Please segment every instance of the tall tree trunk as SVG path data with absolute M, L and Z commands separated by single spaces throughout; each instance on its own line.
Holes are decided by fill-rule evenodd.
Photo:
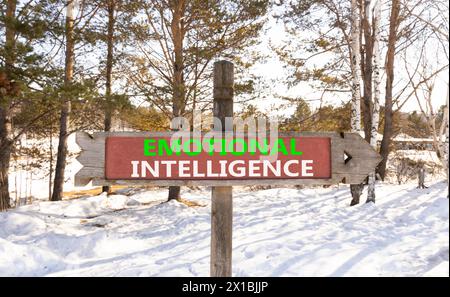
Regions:
M 10 207 L 9 184 L 8 180 L 9 176 L 9 169 L 11 154 L 11 144 L 9 135 L 11 134 L 11 122 L 7 118 L 3 109 L 0 109 L 0 141 L 1 139 L 0 146 L 1 147 L 0 154 L 0 211 L 4 211 Z
M 351 0 L 351 59 L 352 81 L 352 95 L 351 118 L 351 126 L 352 132 L 357 133 L 361 132 L 361 90 L 360 85 L 361 77 L 360 72 L 361 68 L 360 33 L 360 12 L 358 8 L 358 0 Z M 352 198 L 350 205 L 351 206 L 358 204 L 361 196 L 364 185 L 362 184 L 354 184 L 350 186 Z
M 173 107 L 172 114 L 173 118 L 183 115 L 184 111 L 185 90 L 184 73 L 183 41 L 185 33 L 185 30 L 182 17 L 183 17 L 185 9 L 185 0 L 178 0 L 180 1 L 175 1 L 173 9 L 173 16 L 171 24 L 171 29 L 174 48 L 174 60 L 173 83 Z M 168 200 L 176 199 L 180 198 L 180 186 L 169 186 Z M 171 129 L 176 130 L 180 129 L 179 123 Z
M 446 104 L 443 109 L 443 114 L 442 121 L 440 125 L 439 130 L 436 124 L 436 116 L 433 112 L 428 116 L 427 116 L 430 128 L 432 132 L 433 138 L 433 145 L 438 156 L 442 164 L 444 171 L 446 175 L 446 181 L 448 186 L 449 180 L 449 89 L 447 89 Z M 431 94 L 430 90 L 429 96 L 427 100 L 428 109 L 432 112 Z
M 447 95 L 446 106 L 444 109 L 444 115 L 445 121 L 443 122 L 443 126 L 444 132 L 440 134 L 444 136 L 444 154 L 445 162 L 444 167 L 445 167 L 447 182 L 447 186 L 449 183 L 449 132 L 449 124 L 450 120 L 449 111 L 449 87 L 447 90 Z M 447 198 L 449 197 L 448 195 Z
M 15 31 L 14 24 L 17 0 L 8 0 L 6 9 L 5 30 L 5 46 L 4 50 L 5 54 L 5 71 L 2 75 L 0 71 L 0 211 L 4 211 L 10 207 L 9 185 L 8 179 L 9 177 L 9 168 L 13 143 L 12 128 L 12 116 L 11 103 L 12 97 L 16 95 L 16 91 L 14 85 L 11 81 L 13 78 L 13 71 L 15 60 L 15 49 L 16 45 L 15 38 Z
M 63 195 L 64 173 L 66 165 L 67 154 L 68 152 L 67 141 L 69 134 L 69 117 L 71 110 L 71 99 L 67 93 L 64 96 L 60 113 L 60 125 L 59 140 L 55 173 L 54 187 L 51 201 L 57 201 L 61 200 Z M 66 91 L 69 89 L 72 82 L 74 61 L 74 41 L 73 37 L 74 21 L 73 13 L 75 0 L 68 0 L 67 4 L 66 23 L 66 33 L 65 68 L 64 86 Z
M 378 167 L 378 172 L 383 180 L 386 175 L 386 169 L 393 131 L 393 98 L 394 66 L 395 51 L 397 39 L 397 32 L 399 20 L 400 6 L 400 0 L 393 0 L 391 9 L 389 29 L 388 45 L 386 59 L 386 67 L 385 106 L 384 131 L 380 149 L 380 153 L 383 158 Z
M 364 88 L 363 89 L 363 98 L 364 98 L 362 107 L 363 113 L 363 117 L 365 137 L 366 141 L 370 142 L 373 109 L 372 102 L 372 75 L 373 71 L 372 67 L 373 53 L 373 40 L 372 29 L 370 19 L 370 6 L 371 0 L 363 0 L 362 6 L 363 10 L 362 16 L 362 25 L 364 40 L 364 48 L 363 46 L 364 57 L 362 65 L 363 81 Z
M 374 34 L 373 44 L 373 102 L 372 125 L 371 130 L 370 145 L 375 149 L 377 149 L 377 135 L 379 120 L 379 111 L 380 89 L 380 77 L 381 79 L 380 70 L 380 28 L 381 0 L 375 0 L 376 2 L 374 7 L 372 23 L 373 27 L 373 36 Z M 368 194 L 367 198 L 366 203 L 371 202 L 375 203 L 375 189 L 376 175 L 374 170 L 369 176 L 368 185 Z
M 107 132 L 111 131 L 112 116 L 111 95 L 112 76 L 113 60 L 114 40 L 115 10 L 116 5 L 115 0 L 109 0 L 107 9 L 108 13 L 108 22 L 107 45 L 107 51 L 106 70 L 105 95 L 106 101 L 105 108 L 104 131 Z M 103 186 L 102 191 L 107 193 L 111 190 L 109 186 Z
M 50 126 L 49 139 L 49 177 L 48 188 L 49 200 L 51 200 L 52 194 L 52 186 L 53 168 L 53 140 L 52 142 L 53 132 L 52 134 L 53 127 L 52 122 Z

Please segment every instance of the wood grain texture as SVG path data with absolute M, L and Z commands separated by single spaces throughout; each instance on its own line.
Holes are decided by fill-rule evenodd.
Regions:
M 211 249 L 210 272 L 210 277 L 230 277 L 232 274 L 232 216 L 233 212 L 232 201 L 232 186 L 220 186 L 216 187 L 212 187 L 211 216 Z
M 83 186 L 92 181 L 94 185 L 112 185 L 116 184 L 127 185 L 150 185 L 169 186 L 173 185 L 186 186 L 194 185 L 203 186 L 264 185 L 268 184 L 273 185 L 328 185 L 340 183 L 355 184 L 362 183 L 367 176 L 377 165 L 381 160 L 380 156 L 360 135 L 352 133 L 318 132 L 280 132 L 279 137 L 328 137 L 331 139 L 332 179 L 254 179 L 232 180 L 160 180 L 156 181 L 146 180 L 106 180 L 104 172 L 105 158 L 105 140 L 107 136 L 122 137 L 128 137 L 133 136 L 138 137 L 171 136 L 175 132 L 100 132 L 90 135 L 84 132 L 78 132 L 76 135 L 76 141 L 82 150 L 77 159 L 84 167 L 75 175 L 75 182 L 76 186 Z M 344 153 L 351 156 L 351 160 L 346 163 L 344 161 Z M 237 133 L 233 135 L 239 137 L 250 136 L 254 135 Z M 181 134 L 191 135 L 188 131 Z
M 233 201 L 232 186 L 220 186 L 218 187 L 212 187 L 211 208 L 211 244 L 210 267 L 210 277 L 232 277 L 232 226 L 233 216 L 232 205 Z M 214 128 L 220 132 L 229 132 L 225 130 L 232 128 L 224 126 L 226 117 L 233 117 L 234 72 L 233 63 L 226 61 L 214 62 L 214 100 L 213 115 L 221 120 L 222 126 Z

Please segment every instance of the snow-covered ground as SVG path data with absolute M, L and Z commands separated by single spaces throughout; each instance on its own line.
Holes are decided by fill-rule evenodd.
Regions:
M 11 205 L 24 204 L 23 200 L 47 200 L 49 196 L 49 180 L 48 139 L 42 139 L 24 138 L 21 142 L 21 147 L 30 149 L 37 148 L 47 154 L 46 158 L 38 159 L 29 158 L 23 151 L 21 160 L 13 160 L 9 175 L 9 183 L 10 193 L 13 200 Z M 443 172 L 441 162 L 434 151 L 424 150 L 396 150 L 390 154 L 388 164 L 388 172 L 385 180 L 395 183 L 399 181 L 397 175 L 399 163 L 403 160 L 407 160 L 408 170 L 402 174 L 401 178 L 402 182 L 417 180 L 417 163 L 423 163 L 427 171 L 426 176 L 426 181 L 429 182 L 444 179 L 446 174 Z M 80 150 L 75 140 L 75 134 L 71 134 L 68 139 L 68 148 L 70 152 L 65 172 L 64 192 L 86 190 L 93 188 L 91 184 L 81 187 L 75 187 L 74 182 L 74 176 L 83 166 L 75 159 Z M 53 137 L 53 155 L 58 145 L 58 139 Z M 402 137 L 406 139 L 411 139 L 403 135 Z M 54 156 L 53 163 L 56 161 L 56 156 Z
M 25 153 L 20 160 L 13 160 L 10 168 L 9 177 L 9 184 L 10 194 L 13 200 L 26 199 L 39 199 L 43 200 L 48 199 L 49 179 L 49 153 L 47 139 L 40 139 L 24 138 L 21 142 L 21 148 L 36 148 L 43 152 L 45 158 L 38 159 L 28 157 Z M 75 140 L 75 134 L 71 134 L 68 138 L 68 144 L 69 154 L 65 171 L 64 191 L 83 190 L 93 188 L 90 184 L 84 187 L 74 187 L 74 179 L 75 173 L 81 169 L 82 165 L 75 159 L 80 150 Z M 56 151 L 58 144 L 58 138 L 52 138 L 53 148 L 53 171 L 56 161 Z M 13 205 L 17 202 L 14 200 Z M 32 164 L 31 166 L 26 164 Z M 53 182 L 54 173 L 52 179 Z
M 377 204 L 363 204 L 349 208 L 349 190 L 347 186 L 307 189 L 284 188 L 255 191 L 234 189 L 233 276 L 449 276 L 449 205 L 447 184 L 438 182 L 423 190 L 416 189 L 414 184 L 399 185 L 377 184 Z M 208 276 L 210 247 L 210 193 L 209 189 L 195 190 L 185 189 L 182 195 L 184 199 L 195 201 L 202 206 L 193 207 L 176 201 L 165 203 L 166 189 L 156 190 L 143 190 L 130 195 L 96 196 L 61 202 L 37 202 L 0 214 L 0 276 L 14 275 L 25 276 Z

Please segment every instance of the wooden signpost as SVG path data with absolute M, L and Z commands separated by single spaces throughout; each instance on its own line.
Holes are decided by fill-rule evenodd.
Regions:
M 180 152 L 170 148 L 170 139 L 173 132 L 99 132 L 92 135 L 80 131 L 76 136 L 76 141 L 82 150 L 77 159 L 83 166 L 75 176 L 75 185 L 82 186 L 92 181 L 94 185 L 106 185 L 121 184 L 126 185 L 189 186 L 193 185 L 214 186 L 255 185 L 328 185 L 340 183 L 354 184 L 361 183 L 380 161 L 380 157 L 358 134 L 348 133 L 320 132 L 316 133 L 300 132 L 279 133 L 277 140 L 279 146 L 277 160 L 273 163 L 263 158 L 270 156 L 262 149 L 242 154 L 233 151 L 220 153 L 204 151 Z M 258 146 L 245 135 L 241 138 L 235 136 L 236 143 L 246 143 L 247 148 Z
M 280 133 L 271 139 L 259 140 L 251 134 L 241 134 L 225 130 L 225 118 L 233 116 L 233 64 L 226 61 L 219 61 L 214 64 L 214 102 L 213 113 L 222 123 L 221 128 L 207 134 L 195 135 L 188 132 L 176 132 L 181 138 L 174 140 L 174 132 L 99 132 L 92 135 L 82 132 L 76 134 L 76 141 L 82 150 L 77 159 L 84 166 L 75 176 L 75 184 L 82 187 L 92 181 L 93 185 L 111 185 L 115 184 L 134 185 L 182 186 L 197 185 L 212 186 L 211 217 L 211 276 L 231 276 L 232 248 L 232 185 L 327 185 L 341 183 L 355 184 L 362 183 L 382 159 L 359 134 L 347 133 L 321 132 L 317 133 L 299 132 Z
M 212 186 L 211 199 L 211 235 L 210 272 L 210 276 L 215 277 L 219 277 L 223 276 L 232 277 L 232 186 L 224 186 Z M 227 132 L 225 122 L 226 117 L 233 117 L 234 76 L 234 65 L 226 61 L 221 61 L 214 64 L 214 85 L 213 94 L 214 98 L 213 107 L 213 115 L 221 120 L 221 130 L 216 132 Z

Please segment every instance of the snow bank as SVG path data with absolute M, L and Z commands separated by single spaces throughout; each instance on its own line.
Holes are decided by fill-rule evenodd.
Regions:
M 379 184 L 377 188 L 377 204 L 364 204 L 349 208 L 349 191 L 347 187 L 336 187 L 300 190 L 284 188 L 250 192 L 235 189 L 234 198 L 233 258 L 233 276 L 449 276 L 449 209 L 446 183 L 437 183 L 424 190 L 417 190 L 413 184 L 399 186 Z M 184 190 L 182 197 L 207 207 L 190 207 L 176 201 L 162 203 L 167 195 L 166 190 L 143 191 L 131 195 L 95 196 L 70 201 L 52 202 L 39 202 L 0 214 L 0 275 L 28 276 L 32 275 L 124 276 L 207 276 L 209 271 L 210 228 L 210 191 L 205 189 L 197 191 Z

